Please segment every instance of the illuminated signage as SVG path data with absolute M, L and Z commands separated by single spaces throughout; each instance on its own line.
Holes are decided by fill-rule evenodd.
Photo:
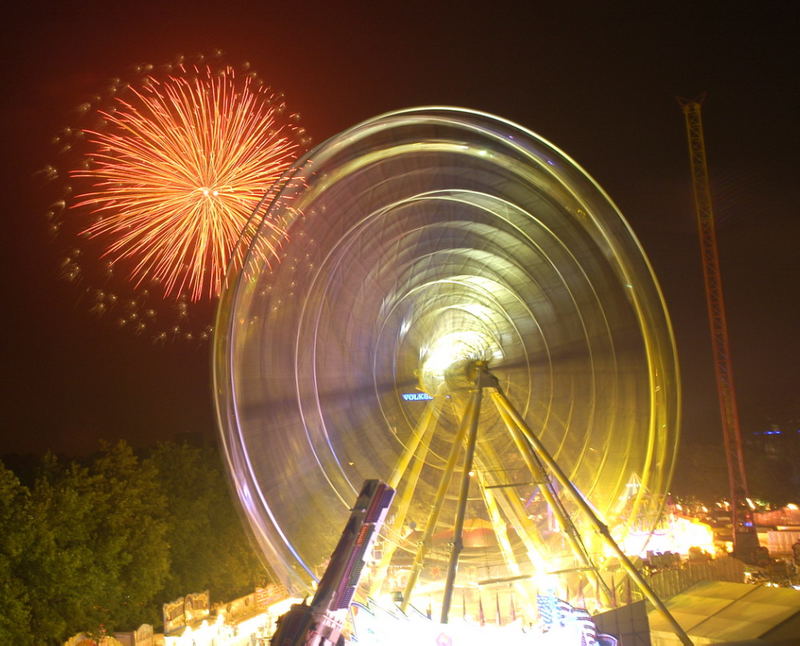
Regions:
M 411 393 L 403 393 L 401 396 L 404 401 L 413 401 L 432 400 L 433 398 L 432 396 L 426 393 L 422 392 L 415 392 Z

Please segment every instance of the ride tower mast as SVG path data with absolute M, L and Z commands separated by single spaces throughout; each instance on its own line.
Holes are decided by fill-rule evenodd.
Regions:
M 750 501 L 744 461 L 740 426 L 735 391 L 717 243 L 701 114 L 703 96 L 695 100 L 678 98 L 678 102 L 685 118 L 695 208 L 698 226 L 709 323 L 729 483 L 734 556 L 751 563 L 759 546 Z

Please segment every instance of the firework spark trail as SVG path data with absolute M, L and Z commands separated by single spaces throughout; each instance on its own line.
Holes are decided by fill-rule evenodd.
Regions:
M 217 295 L 238 240 L 258 201 L 292 163 L 298 150 L 286 127 L 278 124 L 276 117 L 283 107 L 274 105 L 269 90 L 256 86 L 249 76 L 238 80 L 231 67 L 214 74 L 209 68 L 194 69 L 191 76 L 172 76 L 162 82 L 150 76 L 140 89 L 131 88 L 133 96 L 128 102 L 117 98 L 116 109 L 100 113 L 109 126 L 101 131 L 87 131 L 89 143 L 96 147 L 88 169 L 72 171 L 71 176 L 91 180 L 93 189 L 78 196 L 73 208 L 88 207 L 101 218 L 83 231 L 86 235 L 107 240 L 105 255 L 113 264 L 124 259 L 131 263 L 130 278 L 137 287 L 146 279 L 162 283 L 165 297 L 187 292 L 192 301 Z M 274 254 L 283 232 L 274 224 L 276 236 L 264 255 Z

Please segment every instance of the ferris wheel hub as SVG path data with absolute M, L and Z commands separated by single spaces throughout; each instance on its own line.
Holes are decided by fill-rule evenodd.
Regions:
M 445 373 L 444 388 L 447 393 L 463 392 L 487 387 L 498 388 L 498 380 L 489 370 L 489 362 L 482 359 L 467 359 L 452 364 Z
M 432 343 L 423 347 L 420 354 L 421 364 L 419 371 L 421 388 L 430 394 L 438 392 L 443 386 L 445 390 L 458 390 L 470 386 L 463 384 L 464 373 L 468 371 L 468 366 L 477 362 L 487 363 L 491 359 L 497 360 L 503 358 L 503 351 L 497 340 L 485 330 L 468 328 L 448 331 L 436 337 Z

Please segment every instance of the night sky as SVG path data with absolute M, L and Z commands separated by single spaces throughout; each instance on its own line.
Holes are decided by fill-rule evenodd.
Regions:
M 707 94 L 704 116 L 735 372 L 744 433 L 800 418 L 796 371 L 800 357 L 798 276 L 800 272 L 800 185 L 796 152 L 800 144 L 798 74 L 800 20 L 794 3 L 752 3 L 749 11 L 734 10 L 731 3 L 671 3 L 664 10 L 552 10 L 552 3 L 526 2 L 524 12 L 507 3 L 405 3 L 379 4 L 265 2 L 207 8 L 202 3 L 89 2 L 38 4 L 4 16 L 2 86 L 4 233 L 2 247 L 3 328 L 2 435 L 0 453 L 55 451 L 75 456 L 95 450 L 99 439 L 124 438 L 139 447 L 188 431 L 214 436 L 207 347 L 173 344 L 158 348 L 84 312 L 74 287 L 60 280 L 44 217 L 48 202 L 34 173 L 52 158 L 51 136 L 71 119 L 72 110 L 106 81 L 137 62 L 164 63 L 179 54 L 222 48 L 231 62 L 249 60 L 265 80 L 281 90 L 317 143 L 366 118 L 392 109 L 427 104 L 461 105 L 501 115 L 545 136 L 579 162 L 613 197 L 639 237 L 662 285 L 675 328 L 682 367 L 685 441 L 721 442 L 683 120 L 674 97 Z

